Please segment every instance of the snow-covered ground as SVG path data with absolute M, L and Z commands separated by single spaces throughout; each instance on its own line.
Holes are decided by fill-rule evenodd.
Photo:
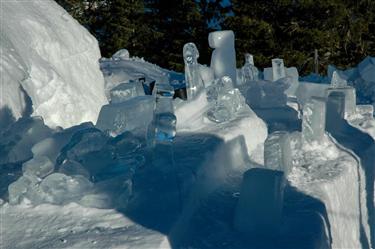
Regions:
M 238 81 L 236 90 L 225 77 L 209 83 L 210 77 L 201 77 L 207 88 L 188 101 L 170 96 L 162 99 L 155 91 L 169 91 L 160 84 L 170 84 L 176 87 L 184 86 L 184 75 L 161 68 L 142 59 L 130 57 L 127 50 L 121 50 L 112 57 L 98 60 L 100 56 L 96 40 L 54 2 L 34 0 L 29 2 L 9 1 L 1 3 L 1 65 L 0 158 L 0 248 L 12 249 L 57 248 L 326 248 L 372 248 L 375 241 L 374 177 L 375 129 L 372 106 L 357 106 L 354 112 L 339 118 L 328 113 L 329 124 L 323 137 L 314 143 L 307 143 L 301 137 L 301 108 L 313 97 L 326 97 L 327 84 L 297 83 L 296 69 L 291 91 L 289 77 L 278 81 L 254 80 L 242 85 Z M 277 230 L 266 234 L 241 234 L 236 228 L 234 217 L 241 194 L 244 173 L 255 168 L 281 173 L 284 178 L 281 191 L 273 194 L 281 196 L 281 220 Z M 170 122 L 159 128 L 155 114 L 163 100 L 175 116 L 177 133 L 172 141 L 154 142 L 152 128 L 166 129 L 175 136 Z M 371 58 L 356 71 L 367 82 L 373 62 Z M 156 87 L 153 95 L 147 95 L 154 80 Z M 209 68 L 199 66 L 208 75 L 213 75 Z M 281 135 L 286 139 L 273 145 Z M 180 94 L 182 88 L 175 88 Z M 263 210 L 277 209 L 268 207 Z

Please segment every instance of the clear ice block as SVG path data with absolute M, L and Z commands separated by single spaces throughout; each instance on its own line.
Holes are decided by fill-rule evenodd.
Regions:
M 323 137 L 325 133 L 326 117 L 326 98 L 316 97 L 312 97 L 303 107 L 302 130 L 302 138 L 304 143 L 311 143 L 315 141 L 320 141 Z
M 187 94 L 187 98 L 188 100 L 193 99 L 197 96 L 202 89 L 204 89 L 204 85 L 200 72 L 200 65 L 199 65 L 197 60 L 199 57 L 199 52 L 194 43 L 188 43 L 184 45 L 183 50 L 183 54 L 185 66 L 185 77 Z

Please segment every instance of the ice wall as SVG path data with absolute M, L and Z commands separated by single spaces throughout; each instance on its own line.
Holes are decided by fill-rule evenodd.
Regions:
M 29 1 L 2 1 L 0 20 L 1 24 L 0 43 L 1 54 L 0 65 L 1 80 L 0 103 L 0 110 L 9 109 L 15 119 L 24 115 L 31 106 L 27 106 L 25 95 L 30 96 L 33 110 L 32 115 L 38 115 L 43 117 L 47 125 L 67 127 L 86 121 L 96 121 L 101 106 L 107 102 L 104 93 L 104 80 L 99 68 L 98 60 L 101 56 L 96 39 L 64 10 L 52 0 L 31 0 Z M 21 86 L 26 91 L 22 91 Z

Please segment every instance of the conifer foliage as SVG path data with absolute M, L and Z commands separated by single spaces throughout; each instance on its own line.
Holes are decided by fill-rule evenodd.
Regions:
M 164 67 L 179 71 L 183 70 L 182 47 L 186 42 L 195 42 L 200 52 L 199 62 L 209 64 L 211 51 L 208 45 L 207 36 L 209 32 L 219 29 L 231 29 L 235 31 L 238 68 L 243 64 L 243 54 L 247 52 L 254 54 L 256 64 L 261 67 L 270 66 L 271 59 L 277 57 L 283 58 L 287 65 L 295 65 L 303 74 L 313 71 L 313 58 L 314 50 L 318 49 L 320 60 L 320 72 L 325 71 L 328 64 L 334 64 L 343 67 L 349 67 L 358 63 L 367 55 L 375 56 L 375 0 L 253 0 L 249 1 L 237 0 L 223 1 L 205 0 L 55 0 L 82 24 L 98 39 L 101 50 L 103 56 L 108 57 L 121 48 L 127 48 L 133 56 L 143 57 L 152 62 Z

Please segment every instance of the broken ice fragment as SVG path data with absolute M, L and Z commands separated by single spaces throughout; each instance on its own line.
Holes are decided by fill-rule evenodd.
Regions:
M 336 71 L 334 71 L 332 75 L 331 84 L 332 87 L 335 88 L 343 87 L 347 86 L 347 81 L 341 77 L 339 73 Z
M 84 177 L 89 179 L 90 177 L 90 173 L 79 163 L 73 160 L 65 159 L 63 162 L 60 166 L 58 171 L 60 172 L 58 173 L 62 173 L 66 175 L 71 176 L 79 175 L 84 176 Z
M 24 163 L 22 167 L 23 173 L 26 176 L 34 176 L 39 178 L 43 178 L 54 171 L 54 165 L 47 156 L 38 156 Z

